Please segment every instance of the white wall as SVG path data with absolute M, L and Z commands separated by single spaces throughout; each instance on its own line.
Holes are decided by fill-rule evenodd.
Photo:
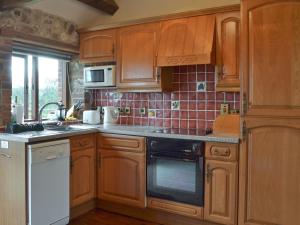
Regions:
M 157 16 L 188 11 L 210 8 L 228 5 L 239 4 L 241 0 L 115 0 L 120 8 L 113 16 L 107 15 L 76 0 L 40 0 L 28 6 L 30 7 L 43 10 L 49 13 L 64 17 L 78 24 L 80 28 L 89 27 L 99 25 L 104 25 L 111 24 L 144 18 Z

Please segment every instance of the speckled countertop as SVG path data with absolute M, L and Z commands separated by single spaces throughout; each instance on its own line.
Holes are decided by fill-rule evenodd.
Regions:
M 54 139 L 65 138 L 76 135 L 92 133 L 100 132 L 101 133 L 107 133 L 138 136 L 151 137 L 178 138 L 176 139 L 188 139 L 212 142 L 239 143 L 239 136 L 235 134 L 213 134 L 201 136 L 197 135 L 168 134 L 155 132 L 158 128 L 153 127 L 133 126 L 126 126 L 114 125 L 110 126 L 98 125 L 71 125 L 70 127 L 71 129 L 67 131 L 55 131 L 51 130 L 27 132 L 22 133 L 18 134 L 12 134 L 0 133 L 0 140 L 7 141 L 13 141 L 29 143 L 36 142 L 45 141 L 49 141 Z

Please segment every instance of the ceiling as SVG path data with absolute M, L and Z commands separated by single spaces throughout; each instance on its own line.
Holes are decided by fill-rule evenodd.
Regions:
M 91 27 L 99 25 L 107 25 L 139 19 L 176 13 L 195 10 L 217 7 L 228 5 L 239 4 L 241 0 L 114 0 L 119 6 L 119 10 L 112 16 L 104 13 L 98 10 L 76 0 L 37 0 L 27 6 L 34 9 L 39 9 L 45 12 L 59 16 L 69 20 L 77 24 L 81 28 Z

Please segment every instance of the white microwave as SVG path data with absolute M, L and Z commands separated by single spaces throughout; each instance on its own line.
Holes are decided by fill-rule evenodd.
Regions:
M 114 65 L 110 65 L 108 66 L 100 66 L 88 67 L 84 68 L 84 87 L 90 88 L 105 87 L 112 87 L 116 86 L 115 66 Z

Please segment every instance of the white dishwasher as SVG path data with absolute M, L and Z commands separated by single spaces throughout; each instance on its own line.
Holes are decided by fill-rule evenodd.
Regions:
M 28 147 L 28 201 L 29 225 L 65 225 L 69 223 L 69 176 L 70 154 L 70 147 L 69 140 L 59 140 L 57 141 L 47 142 L 30 145 Z

